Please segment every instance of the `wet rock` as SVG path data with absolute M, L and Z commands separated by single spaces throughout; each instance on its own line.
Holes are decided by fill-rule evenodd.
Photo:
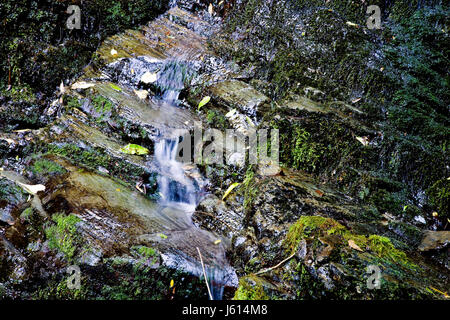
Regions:
M 196 247 L 202 248 L 204 263 L 208 266 L 214 267 L 216 263 L 224 267 L 223 280 L 228 278 L 227 285 L 233 286 L 233 273 L 231 269 L 225 269 L 226 263 L 224 252 L 228 242 L 224 238 L 220 245 L 214 245 L 217 237 L 212 234 L 194 227 L 183 210 L 169 207 L 161 207 L 135 191 L 109 178 L 86 171 L 80 172 L 76 167 L 61 159 L 54 159 L 70 172 L 63 183 L 55 181 L 49 188 L 42 202 L 49 213 L 64 211 L 72 213 L 82 221 L 79 227 L 83 240 L 91 250 L 79 259 L 91 265 L 98 265 L 100 259 L 114 256 L 129 252 L 132 246 L 142 244 L 157 248 L 168 257 L 166 265 L 175 268 L 200 276 L 202 271 Z
M 229 80 L 220 82 L 208 88 L 213 99 L 221 105 L 225 106 L 228 111 L 229 111 L 235 108 L 239 110 L 246 115 L 255 118 L 257 114 L 261 114 L 267 110 L 270 99 L 256 90 L 251 86 L 239 80 Z
M 28 196 L 24 190 L 13 181 L 8 179 L 9 178 L 13 179 L 10 173 L 6 171 L 0 171 L 0 221 L 9 225 L 14 225 L 16 218 L 19 214 L 20 208 L 24 205 L 27 200 Z M 29 182 L 22 178 L 22 183 Z
M 242 229 L 242 227 L 244 216 L 242 212 L 236 212 L 223 201 L 213 195 L 207 195 L 198 205 L 192 217 L 193 221 L 202 227 L 208 230 L 213 230 L 222 234 L 230 238 L 235 234 L 239 233 Z
M 424 251 L 437 250 L 447 247 L 447 246 L 450 242 L 450 231 L 425 231 L 424 233 L 425 235 L 421 243 L 418 248 L 420 251 Z

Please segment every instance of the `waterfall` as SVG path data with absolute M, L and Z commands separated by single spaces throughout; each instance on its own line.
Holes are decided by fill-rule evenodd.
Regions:
M 166 205 L 175 204 L 181 204 L 192 213 L 195 210 L 196 202 L 196 193 L 197 189 L 192 179 L 187 177 L 181 163 L 177 161 L 178 143 L 178 139 L 161 139 L 155 143 L 155 159 L 160 171 L 158 178 L 158 186 L 161 197 L 161 203 Z
M 169 138 L 165 136 L 156 141 L 154 147 L 154 161 L 159 173 L 157 180 L 161 206 L 166 207 L 171 207 L 185 212 L 190 218 L 196 207 L 201 187 L 201 182 L 188 175 L 183 163 L 178 161 L 179 145 L 179 137 Z M 180 60 L 168 60 L 161 69 L 156 85 L 159 90 L 158 98 L 162 100 L 166 104 L 172 105 L 176 107 L 179 105 L 179 95 L 184 86 L 185 82 L 192 76 L 192 71 L 188 62 Z M 222 299 L 227 273 L 224 269 L 226 258 L 223 250 L 219 247 L 212 244 L 216 238 L 212 236 L 207 236 L 204 243 L 198 242 L 197 244 L 201 249 L 202 253 L 208 256 L 208 263 L 205 263 L 206 274 L 213 299 L 218 300 Z M 195 273 L 202 277 L 202 268 L 200 262 L 198 261 L 192 265 L 194 274 Z M 190 233 L 186 229 L 184 233 Z M 174 127 L 174 132 L 178 129 Z M 194 243 L 197 239 L 192 239 Z

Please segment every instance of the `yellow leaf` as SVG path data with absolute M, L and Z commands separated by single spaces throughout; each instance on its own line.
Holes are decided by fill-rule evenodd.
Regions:
M 211 97 L 210 99 L 210 96 L 207 96 L 203 98 L 200 102 L 198 106 L 198 110 L 199 110 L 210 101 Z
M 443 292 L 435 288 L 430 286 L 431 289 L 443 295 L 444 295 L 445 298 L 449 298 L 450 296 L 445 292 Z
M 174 281 L 173 278 L 170 282 L 170 287 L 171 289 L 174 285 Z
M 213 242 L 215 243 L 213 244 L 217 245 L 221 243 L 221 240 L 219 239 Z
M 361 252 L 363 252 L 363 250 L 353 241 L 355 240 L 348 240 L 348 243 L 350 247 Z
M 240 185 L 240 183 L 236 183 L 238 182 L 234 183 L 231 185 L 230 186 L 226 191 L 223 196 L 222 200 L 226 200 L 225 199 L 233 190 L 235 188 Z

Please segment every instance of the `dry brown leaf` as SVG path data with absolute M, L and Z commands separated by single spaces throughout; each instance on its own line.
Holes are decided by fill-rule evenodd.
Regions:
M 363 250 L 353 241 L 355 240 L 350 240 L 352 239 L 348 240 L 348 243 L 350 247 L 358 251 L 363 252 Z

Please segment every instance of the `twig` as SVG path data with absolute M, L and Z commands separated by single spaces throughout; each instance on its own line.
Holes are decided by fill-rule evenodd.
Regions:
M 211 293 L 208 282 L 207 276 L 206 274 L 204 265 L 201 253 L 198 247 L 196 247 L 199 255 L 202 266 L 204 277 L 210 299 L 210 300 L 214 300 Z
M 287 258 L 285 259 L 275 266 L 268 268 L 262 270 L 257 272 L 257 273 L 254 274 L 257 275 L 270 271 L 279 267 L 283 264 L 289 260 L 293 257 L 294 257 L 294 256 L 296 252 L 295 252 Z

